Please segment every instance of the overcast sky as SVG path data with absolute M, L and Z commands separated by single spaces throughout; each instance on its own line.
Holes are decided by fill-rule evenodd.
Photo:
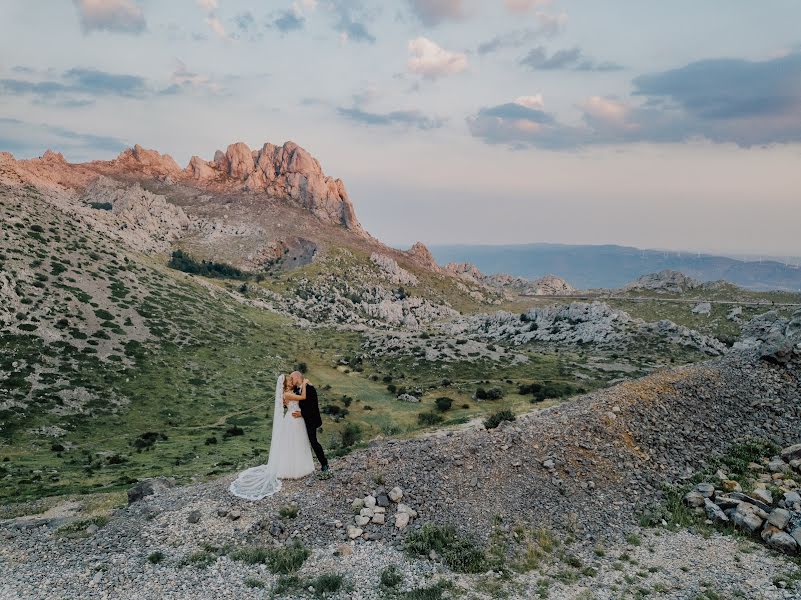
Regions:
M 327 173 L 343 179 L 366 229 L 389 244 L 430 243 L 615 243 L 649 247 L 798 256 L 801 244 L 801 1 L 777 0 L 763 3 L 741 0 L 614 0 L 295 0 L 256 1 L 220 0 L 0 0 L 0 148 L 21 157 L 37 156 L 50 146 L 74 161 L 111 157 L 134 142 L 169 153 L 184 165 L 193 153 L 210 159 L 216 149 L 241 140 L 253 147 L 292 139 L 317 156 Z

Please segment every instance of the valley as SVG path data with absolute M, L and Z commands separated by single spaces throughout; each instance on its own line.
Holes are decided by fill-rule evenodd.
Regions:
M 532 281 L 504 274 L 485 274 L 470 264 L 439 265 L 423 243 L 404 251 L 387 247 L 361 228 L 342 181 L 325 176 L 318 162 L 295 143 L 251 149 L 237 142 L 208 162 L 196 157 L 182 170 L 170 157 L 136 146 L 113 160 L 72 165 L 54 152 L 25 162 L 0 154 L 0 518 L 8 538 L 34 554 L 52 538 L 26 528 L 31 521 L 83 545 L 97 535 L 141 567 L 156 547 L 176 569 L 203 551 L 203 561 L 226 563 L 231 542 L 283 546 L 296 539 L 324 554 L 386 541 L 389 554 L 405 545 L 403 527 L 353 531 L 350 501 L 397 485 L 430 525 L 451 524 L 484 543 L 521 526 L 527 537 L 545 527 L 566 544 L 619 544 L 638 527 L 638 514 L 665 499 L 661 484 L 675 483 L 749 436 L 785 446 L 797 442 L 801 294 L 785 291 L 752 291 L 725 282 L 703 283 L 670 270 L 642 277 L 619 289 L 576 289 L 556 275 Z M 275 378 L 299 368 L 319 389 L 324 424 L 320 438 L 333 463 L 333 477 L 287 483 L 299 521 L 261 522 L 261 508 L 230 499 L 224 489 L 235 473 L 268 460 Z M 128 507 L 129 490 L 166 479 L 165 492 Z M 209 532 L 180 533 L 190 510 L 217 521 Z M 530 593 L 539 583 L 513 577 L 500 562 L 494 568 Z M 407 570 L 430 569 L 418 557 L 408 560 Z M 266 501 L 270 511 L 285 510 L 284 499 Z M 160 523 L 172 538 L 168 545 L 152 527 Z M 483 582 L 478 597 L 493 597 L 493 585 Z M 558 560 L 548 568 L 557 582 Z M 122 538 L 136 542 L 117 549 Z

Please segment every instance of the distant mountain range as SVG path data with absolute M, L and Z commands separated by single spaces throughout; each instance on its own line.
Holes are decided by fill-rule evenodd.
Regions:
M 646 250 L 631 247 L 612 245 L 527 244 L 523 245 L 443 245 L 429 247 L 439 264 L 454 262 L 470 262 L 486 274 L 503 273 L 533 279 L 553 274 L 563 278 L 576 288 L 618 288 L 642 275 L 668 269 L 675 270 L 702 281 L 725 280 L 745 288 L 756 290 L 801 290 L 801 268 L 773 260 L 747 261 L 728 257 L 685 252 Z

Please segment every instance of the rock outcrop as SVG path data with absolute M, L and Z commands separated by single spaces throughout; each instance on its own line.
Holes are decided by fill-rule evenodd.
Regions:
M 755 317 L 743 326 L 740 340 L 733 345 L 735 349 L 753 352 L 757 352 L 763 359 L 773 362 L 783 364 L 789 361 L 794 353 L 801 356 L 801 309 L 797 309 L 789 319 L 782 318 L 776 311 L 771 311 Z
M 657 273 L 647 274 L 624 286 L 623 291 L 651 290 L 661 293 L 671 293 L 680 294 L 704 285 L 699 281 L 687 276 L 680 272 L 671 270 L 664 270 Z
M 343 226 L 355 232 L 366 235 L 358 220 L 342 181 L 325 175 L 318 161 L 304 149 L 293 142 L 286 142 L 281 147 L 266 142 L 259 150 L 252 150 L 242 141 L 228 146 L 225 152 L 218 150 L 212 161 L 208 162 L 194 155 L 182 175 L 194 184 L 239 189 L 257 193 L 265 193 L 271 197 L 288 199 L 297 203 L 325 221 Z
M 381 269 L 382 273 L 390 282 L 405 285 L 411 285 L 413 286 L 418 284 L 418 280 L 416 276 L 399 266 L 395 260 L 386 255 L 378 253 L 373 253 L 370 258 L 373 263 Z
M 474 265 L 467 262 L 461 263 L 449 263 L 444 268 L 444 272 L 471 282 L 486 286 L 508 290 L 527 295 L 568 295 L 576 290 L 567 281 L 554 275 L 548 275 L 533 281 L 528 279 L 507 274 L 499 274 L 487 275 L 483 273 Z
M 407 252 L 414 260 L 426 268 L 435 272 L 442 272 L 441 268 L 437 263 L 429 249 L 423 243 L 418 241 L 410 248 Z
M 225 152 L 218 150 L 211 162 L 194 156 L 183 170 L 171 156 L 137 145 L 124 151 L 112 161 L 96 161 L 80 164 L 67 163 L 62 155 L 48 150 L 40 159 L 16 160 L 10 153 L 0 153 L 0 183 L 19 186 L 28 183 L 37 187 L 62 190 L 84 188 L 100 175 L 129 182 L 156 182 L 169 185 L 178 183 L 203 189 L 216 193 L 237 192 L 248 192 L 294 203 L 307 210 L 325 222 L 344 227 L 360 236 L 368 237 L 359 222 L 342 181 L 325 175 L 318 161 L 305 150 L 293 142 L 286 142 L 281 146 L 265 143 L 259 150 L 252 150 L 242 141 L 228 146 Z
M 727 348 L 716 339 L 667 320 L 650 323 L 634 318 L 627 313 L 600 302 L 575 302 L 567 305 L 553 305 L 533 308 L 522 315 L 501 311 L 491 314 L 465 317 L 444 325 L 450 335 L 473 335 L 486 339 L 511 342 L 516 345 L 537 342 L 568 345 L 580 345 L 589 344 L 610 348 L 624 348 L 633 341 L 643 336 L 651 336 L 682 346 L 689 347 L 713 356 L 723 354 Z

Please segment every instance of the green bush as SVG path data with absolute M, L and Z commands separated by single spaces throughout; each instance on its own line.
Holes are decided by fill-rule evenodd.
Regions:
M 165 556 L 161 551 L 157 551 L 148 555 L 147 559 L 150 563 L 155 564 L 159 564 L 164 560 Z
M 436 409 L 442 412 L 448 411 L 452 407 L 453 401 L 451 398 L 445 397 L 440 397 L 435 400 Z
M 399 586 L 403 580 L 403 576 L 396 566 L 392 565 L 387 567 L 381 572 L 380 579 L 381 586 L 392 588 Z
M 475 397 L 479 400 L 498 400 L 503 398 L 504 394 L 503 390 L 496 387 L 488 389 L 482 387 L 478 387 L 476 391 Z
M 352 423 L 346 424 L 341 433 L 341 443 L 343 448 L 349 448 L 356 444 L 361 439 L 362 431 L 360 426 Z
M 548 382 L 544 383 L 540 383 L 524 384 L 520 385 L 518 390 L 521 395 L 533 395 L 533 402 L 537 402 L 552 398 L 562 398 L 584 392 L 584 388 L 578 388 L 568 383 L 560 382 Z
M 238 549 L 231 554 L 231 559 L 249 564 L 266 564 L 269 570 L 276 574 L 291 574 L 299 569 L 310 555 L 310 551 L 297 542 L 293 544 L 276 548 L 269 548 L 251 547 Z
M 498 412 L 497 412 L 487 418 L 484 423 L 486 429 L 490 429 L 497 428 L 501 422 L 506 421 L 515 421 L 515 415 L 511 411 L 507 410 L 503 410 Z
M 431 412 L 424 412 L 418 414 L 418 424 L 425 426 L 432 426 L 440 423 L 443 421 L 443 417 L 437 413 Z
M 343 580 L 343 576 L 339 574 L 322 574 L 310 582 L 310 586 L 314 589 L 314 593 L 318 596 L 324 596 L 338 592 L 342 588 Z
M 168 263 L 168 267 L 184 272 L 214 278 L 241 279 L 249 279 L 250 275 L 244 273 L 239 269 L 228 264 L 202 260 L 199 262 L 186 253 L 181 250 L 172 251 L 171 259 Z
M 422 555 L 429 556 L 432 550 L 442 557 L 444 563 L 454 571 L 464 573 L 480 573 L 486 569 L 486 559 L 483 550 L 471 540 L 458 534 L 453 526 L 440 526 L 428 523 L 409 534 L 405 543 L 406 552 L 414 556 Z

